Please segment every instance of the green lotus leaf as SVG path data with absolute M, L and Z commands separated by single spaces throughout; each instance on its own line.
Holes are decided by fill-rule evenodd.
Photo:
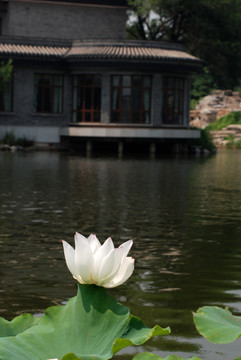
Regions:
M 63 360 L 103 360 L 103 357 L 101 356 L 84 356 L 78 357 L 74 354 L 72 353 L 68 353 L 70 354 L 66 354 L 62 359 Z
M 219 344 L 229 343 L 234 341 L 241 336 L 241 316 L 235 316 L 226 308 L 224 309 L 219 307 L 213 306 L 206 306 L 200 308 L 197 312 L 193 314 L 194 320 L 195 325 L 199 333 L 212 343 L 221 343 Z
M 42 318 L 40 318 L 37 325 L 28 328 L 16 336 L 8 336 L 0 338 L 0 360 L 41 360 L 54 359 L 73 360 L 77 359 L 88 360 L 103 360 L 110 359 L 115 353 L 129 345 L 138 345 L 143 343 L 153 336 L 160 335 L 166 335 L 170 333 L 169 327 L 164 329 L 157 325 L 152 329 L 144 326 L 140 319 L 131 315 L 128 308 L 124 307 L 108 294 L 104 288 L 93 285 L 84 285 L 78 284 L 78 295 L 70 299 L 66 305 L 50 307 L 45 312 Z
M 29 328 L 39 323 L 39 318 L 37 318 L 30 314 L 22 314 L 22 315 L 15 317 L 12 321 L 8 321 L 1 317 L 0 318 L 0 337 L 15 336 L 23 332 Z
M 174 355 L 170 355 L 165 358 L 162 357 L 154 354 L 152 353 L 146 353 L 148 352 L 144 353 L 138 354 L 134 356 L 133 360 L 185 360 L 184 358 Z M 193 357 L 188 359 L 186 360 L 201 360 L 201 359 L 197 357 Z

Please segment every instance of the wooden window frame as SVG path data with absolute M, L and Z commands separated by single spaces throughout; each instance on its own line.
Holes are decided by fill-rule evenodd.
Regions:
M 146 124 L 151 124 L 151 108 L 152 86 L 152 80 L 151 75 L 135 74 L 130 75 L 124 74 L 116 74 L 111 76 L 111 122 L 114 123 Z M 129 109 L 124 109 L 124 94 L 125 89 L 130 94 L 129 101 Z M 148 109 L 145 108 L 145 102 L 144 95 L 146 91 L 148 95 Z M 138 77 L 140 78 L 140 86 L 135 85 L 134 79 Z M 129 86 L 124 83 L 124 77 L 129 77 L 130 81 Z M 115 85 L 114 82 L 115 77 L 119 77 L 120 81 L 118 85 Z M 137 100 L 134 96 L 135 90 L 139 91 L 139 97 Z M 134 104 L 136 99 L 138 103 L 139 101 L 139 106 L 135 109 Z M 145 78 L 149 80 L 149 85 L 144 85 Z M 117 106 L 118 107 L 114 108 L 114 101 L 117 100 Z M 114 99 L 114 95 L 117 91 L 118 95 L 116 99 Z M 128 122 L 124 120 L 128 118 Z
M 163 76 L 162 83 L 162 123 L 169 125 L 182 125 L 184 122 L 184 112 L 185 90 L 185 77 L 176 77 L 171 75 L 169 76 Z M 173 83 L 173 85 L 170 84 Z
M 73 94 L 72 117 L 72 122 L 91 123 L 99 123 L 101 120 L 101 74 L 79 74 L 73 76 Z M 88 85 L 88 78 L 91 81 Z
M 59 114 L 63 113 L 63 104 L 64 82 L 64 78 L 63 74 L 51 73 L 35 73 L 34 84 L 34 112 L 39 113 L 55 114 Z M 60 90 L 60 98 L 57 99 L 61 104 L 56 106 L 60 109 L 57 111 L 55 111 L 55 105 L 56 107 L 55 98 L 55 90 Z M 51 81 L 50 84 L 40 84 L 36 83 L 39 76 L 40 81 L 50 77 Z M 61 79 L 61 83 L 59 85 L 57 80 L 56 82 L 57 77 Z M 48 100 L 49 104 L 47 107 L 46 100 Z M 48 92 L 49 89 L 49 94 Z M 39 96 L 39 101 L 38 99 Z

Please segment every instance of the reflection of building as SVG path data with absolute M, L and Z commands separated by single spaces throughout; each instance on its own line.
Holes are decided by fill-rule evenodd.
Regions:
M 59 143 L 60 139 L 80 141 L 97 140 L 132 141 L 136 139 L 151 141 L 155 144 L 166 139 L 180 140 L 199 137 L 199 131 L 189 129 L 189 100 L 190 74 L 200 68 L 200 61 L 189 54 L 179 45 L 156 42 L 130 41 L 125 39 L 126 5 L 125 0 L 0 0 L 0 59 L 12 58 L 14 66 L 13 80 L 8 89 L 0 94 L 0 134 L 10 130 L 14 131 L 17 136 L 25 136 L 39 142 Z

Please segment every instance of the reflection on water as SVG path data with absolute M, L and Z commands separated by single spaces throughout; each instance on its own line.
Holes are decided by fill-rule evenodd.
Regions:
M 207 360 L 231 359 L 241 355 L 236 344 L 215 346 L 200 338 L 194 328 L 191 312 L 204 305 L 227 305 L 238 315 L 241 311 L 241 151 L 219 151 L 216 156 L 208 158 L 185 158 L 179 157 L 152 159 L 87 158 L 56 153 L 0 153 L 0 315 L 9 319 L 23 312 L 41 313 L 48 306 L 62 303 L 76 294 L 76 285 L 65 265 L 60 239 L 73 243 L 73 232 L 78 231 L 87 236 L 94 231 L 102 242 L 110 235 L 117 245 L 133 237 L 134 243 L 131 255 L 136 258 L 136 266 L 134 274 L 126 284 L 111 290 L 111 294 L 131 309 L 133 314 L 142 318 L 147 326 L 152 326 L 157 323 L 164 327 L 171 326 L 172 336 L 151 339 L 145 346 L 128 348 L 115 358 L 129 360 L 136 352 L 149 351 L 165 356 L 171 353 L 189 357 L 197 355 Z

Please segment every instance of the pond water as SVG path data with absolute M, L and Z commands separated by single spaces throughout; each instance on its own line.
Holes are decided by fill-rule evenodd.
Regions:
M 60 240 L 64 239 L 73 244 L 73 235 L 76 230 L 86 236 L 94 232 L 102 242 L 111 235 L 116 245 L 131 238 L 135 240 L 130 254 L 137 260 L 134 274 L 124 285 L 108 291 L 131 310 L 132 314 L 141 317 L 145 324 L 151 327 L 157 324 L 171 327 L 171 336 L 156 337 L 140 347 L 128 347 L 114 358 L 129 360 L 137 353 L 148 351 L 164 356 L 176 354 L 187 358 L 196 355 L 205 360 L 233 359 L 241 354 L 240 341 L 227 345 L 214 345 L 199 336 L 192 322 L 192 312 L 204 305 L 229 306 L 237 315 L 241 313 L 241 150 L 224 150 L 211 157 L 169 157 L 152 159 L 146 158 L 86 157 L 61 153 L 38 152 L 34 153 L 0 153 L 0 316 L 10 319 L 24 311 L 39 315 L 49 306 L 63 303 L 76 294 L 76 284 L 66 266 Z

